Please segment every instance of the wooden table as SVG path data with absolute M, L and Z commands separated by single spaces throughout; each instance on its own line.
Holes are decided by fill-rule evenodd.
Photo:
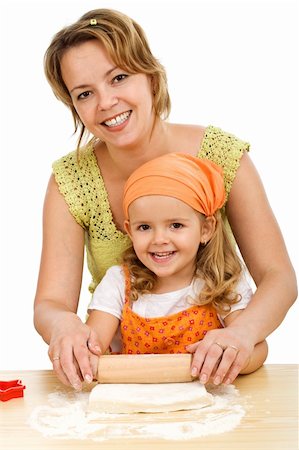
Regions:
M 250 449 L 259 450 L 292 450 L 298 449 L 297 424 L 298 417 L 297 408 L 298 404 L 297 365 L 266 365 L 253 374 L 238 377 L 235 384 L 242 397 L 249 397 L 251 406 L 238 427 L 229 432 L 183 441 L 173 441 L 155 439 L 145 440 L 139 438 L 133 439 L 110 440 L 96 443 L 88 439 L 82 440 L 66 440 L 47 438 L 27 425 L 27 419 L 34 407 L 46 403 L 48 394 L 54 391 L 60 384 L 52 371 L 35 371 L 1 372 L 0 380 L 10 380 L 18 378 L 26 385 L 23 398 L 15 399 L 5 402 L 0 402 L 0 447 L 4 450 L 30 450 L 65 449 L 136 450 L 174 450 L 178 449 L 187 450 L 204 449 L 211 450 L 215 449 L 222 450 L 229 449 L 246 450 Z

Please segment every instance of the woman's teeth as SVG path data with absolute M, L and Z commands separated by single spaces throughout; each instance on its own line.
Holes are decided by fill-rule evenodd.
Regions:
M 130 111 L 123 113 L 111 119 L 104 122 L 105 125 L 109 127 L 113 127 L 117 126 L 121 124 L 127 120 L 131 113 L 131 111 Z

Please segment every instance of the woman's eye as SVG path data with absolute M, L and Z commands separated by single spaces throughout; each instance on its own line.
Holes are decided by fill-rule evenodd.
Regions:
M 143 231 L 145 231 L 149 229 L 150 228 L 149 225 L 145 224 L 143 224 L 139 226 L 138 229 L 138 230 Z
M 116 76 L 113 79 L 113 83 L 118 83 L 122 81 L 128 77 L 128 75 L 124 74 L 120 74 Z
M 78 100 L 84 99 L 89 97 L 91 93 L 90 91 L 86 91 L 84 92 L 79 95 L 78 96 Z
M 183 227 L 184 226 L 180 223 L 175 223 L 171 224 L 171 227 L 175 229 L 178 229 Z

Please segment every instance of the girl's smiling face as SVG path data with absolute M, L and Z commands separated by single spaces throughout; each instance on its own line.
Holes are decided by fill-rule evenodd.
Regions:
M 130 236 L 137 256 L 144 265 L 157 275 L 158 279 L 157 288 L 162 290 L 166 289 L 173 290 L 182 288 L 189 285 L 194 275 L 198 248 L 201 243 L 209 240 L 214 232 L 215 218 L 206 218 L 182 201 L 175 198 L 159 195 L 141 196 L 129 205 L 129 220 L 125 224 L 126 229 Z
M 130 74 L 116 66 L 101 43 L 96 40 L 90 40 L 67 50 L 61 59 L 61 68 L 63 79 L 70 93 L 73 104 L 81 120 L 90 133 L 106 143 L 107 147 L 136 147 L 142 142 L 147 134 L 151 132 L 155 117 L 153 108 L 151 79 L 146 74 Z

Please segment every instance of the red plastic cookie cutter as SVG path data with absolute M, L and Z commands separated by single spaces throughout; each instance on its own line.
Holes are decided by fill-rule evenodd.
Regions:
M 24 393 L 23 392 L 26 387 L 26 386 L 23 385 L 21 380 L 12 380 L 8 381 L 0 381 L 0 400 L 3 401 L 7 401 L 11 399 L 16 398 L 23 397 Z

